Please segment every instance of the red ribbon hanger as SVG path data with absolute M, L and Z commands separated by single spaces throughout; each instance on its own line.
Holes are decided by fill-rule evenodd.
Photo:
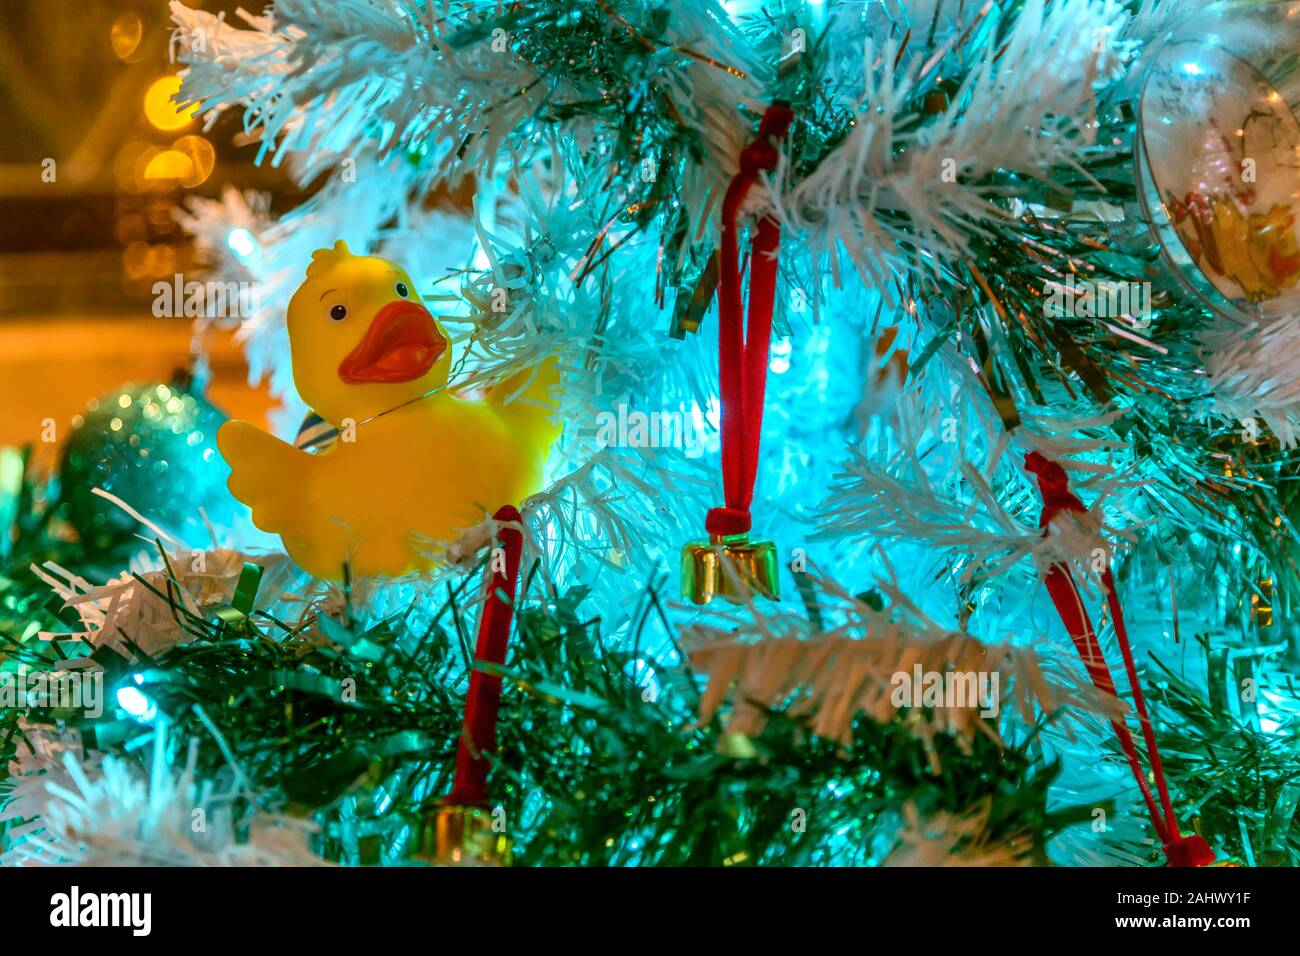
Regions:
M 483 754 L 494 751 L 502 681 L 500 676 L 474 669 L 470 677 L 463 730 L 458 745 L 452 791 L 444 800 L 446 804 L 469 807 L 484 807 L 488 802 L 486 779 L 490 763 Z M 522 520 L 518 509 L 505 505 L 494 514 L 494 520 L 500 524 L 513 523 L 517 527 L 500 527 L 496 539 L 504 552 L 505 568 L 492 571 L 489 593 L 485 601 L 478 629 L 475 660 L 501 665 L 505 662 L 521 557 L 523 535 L 517 526 Z
M 1157 745 L 1135 665 L 1112 572 L 1107 566 L 1100 575 L 1114 625 L 1160 800 L 1159 808 L 1147 782 L 1132 735 L 1123 720 L 1112 719 L 1112 726 L 1142 794 L 1169 865 L 1185 867 L 1207 865 L 1215 860 L 1214 852 L 1200 835 L 1183 836 L 1180 832 L 1169 795 Z M 1047 590 L 1095 686 L 1102 692 L 1118 699 L 1114 681 L 1068 565 L 1058 562 L 1052 564 L 1045 578 Z M 1060 464 L 1049 460 L 1037 452 L 1031 452 L 1025 459 L 1026 469 L 1035 475 L 1044 504 L 1039 525 L 1045 534 L 1053 519 L 1065 512 L 1088 513 L 1083 504 L 1070 490 L 1068 477 Z
M 710 535 L 727 536 L 747 533 L 752 525 L 750 513 L 757 467 L 774 301 L 780 233 L 779 223 L 771 217 L 760 218 L 751 246 L 750 293 L 747 332 L 741 293 L 737 220 L 741 205 L 762 171 L 774 170 L 779 156 L 773 141 L 783 139 L 795 115 L 785 103 L 774 103 L 764 114 L 754 141 L 741 152 L 738 171 L 725 194 L 722 211 L 719 293 L 719 371 L 722 460 L 725 507 L 709 509 L 705 526 Z

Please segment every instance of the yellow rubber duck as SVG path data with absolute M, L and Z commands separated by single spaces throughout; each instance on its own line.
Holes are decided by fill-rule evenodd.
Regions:
M 432 564 L 417 543 L 420 536 L 445 542 L 505 504 L 515 504 L 541 488 L 546 457 L 561 428 L 549 420 L 555 409 L 549 395 L 558 378 L 553 362 L 546 363 L 530 383 L 528 371 L 498 385 L 479 400 L 461 400 L 445 390 L 451 366 L 450 338 L 424 305 L 405 271 L 385 259 L 352 254 L 341 240 L 331 250 L 318 250 L 287 310 L 294 380 L 301 397 L 317 414 L 340 431 L 340 439 L 324 451 L 313 455 L 242 421 L 228 421 L 218 432 L 218 447 L 232 469 L 228 484 L 235 497 L 251 507 L 255 525 L 280 536 L 288 553 L 304 569 L 321 578 L 343 580 L 345 562 L 353 575 L 400 575 Z

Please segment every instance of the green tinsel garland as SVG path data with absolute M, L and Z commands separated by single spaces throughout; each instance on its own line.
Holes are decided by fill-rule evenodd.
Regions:
M 628 676 L 637 661 L 635 651 L 614 651 L 603 640 L 599 624 L 581 615 L 583 592 L 548 593 L 534 576 L 520 604 L 504 693 L 493 787 L 508 822 L 518 864 L 699 865 L 857 863 L 878 862 L 908 805 L 926 817 L 988 808 L 982 839 L 1014 843 L 1028 862 L 1042 862 L 1050 835 L 1088 812 L 1047 812 L 1045 795 L 1057 769 L 1035 759 L 1029 745 L 1005 749 L 979 736 L 967 748 L 947 737 L 935 741 L 943 772 L 932 774 L 924 747 L 901 719 L 886 725 L 860 718 L 848 749 L 817 738 L 794 720 L 775 713 L 759 737 L 726 736 L 718 719 L 694 728 L 698 690 L 689 670 L 670 672 L 653 696 Z M 339 621 L 319 621 L 329 640 L 267 620 L 224 614 L 211 621 L 184 619 L 191 640 L 152 658 L 134 649 L 135 661 L 103 648 L 93 655 L 106 669 L 109 688 L 132 681 L 158 705 L 176 751 L 198 739 L 200 774 L 235 771 L 263 801 L 258 809 L 282 809 L 313 818 L 323 827 L 317 850 L 326 858 L 356 865 L 400 861 L 410 824 L 448 788 L 462 718 L 470 625 L 465 592 L 478 575 L 469 575 L 419 632 L 397 617 L 362 630 Z M 91 721 L 76 715 L 34 710 L 6 714 L 0 724 L 1 758 L 9 760 L 25 736 L 24 721 L 45 722 L 62 717 L 94 749 L 130 754 L 153 731 L 118 711 Z M 11 663 L 53 669 L 58 656 L 10 641 L 3 649 Z

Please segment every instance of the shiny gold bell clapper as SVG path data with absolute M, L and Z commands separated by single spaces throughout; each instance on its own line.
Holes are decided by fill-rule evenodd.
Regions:
M 779 598 L 779 569 L 775 543 L 768 541 L 750 541 L 745 533 L 732 535 L 711 535 L 708 540 L 688 543 L 682 550 L 682 596 L 698 605 L 707 604 L 717 596 L 739 605 L 755 595 L 775 599 Z

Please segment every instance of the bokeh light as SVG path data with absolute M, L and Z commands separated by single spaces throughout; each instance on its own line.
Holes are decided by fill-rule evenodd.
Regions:
M 182 129 L 191 123 L 197 110 L 197 106 L 190 106 L 181 111 L 171 99 L 180 91 L 181 83 L 179 76 L 169 75 L 160 78 L 152 83 L 146 91 L 144 99 L 144 109 L 147 119 L 157 128 L 164 131 L 172 131 Z
M 185 154 L 173 149 L 160 150 L 150 158 L 144 170 L 144 178 L 152 182 L 163 181 L 184 181 L 193 177 L 193 163 Z
M 143 34 L 143 27 L 140 17 L 133 13 L 127 13 L 119 17 L 111 27 L 110 36 L 110 42 L 115 55 L 120 59 L 126 62 L 133 62 L 139 58 L 139 49 Z
M 215 165 L 216 158 L 215 149 L 206 138 L 196 135 L 186 135 L 176 140 L 172 146 L 172 151 L 182 154 L 190 161 L 190 176 L 181 179 L 180 185 L 186 188 L 192 188 L 199 185 L 209 177 Z

